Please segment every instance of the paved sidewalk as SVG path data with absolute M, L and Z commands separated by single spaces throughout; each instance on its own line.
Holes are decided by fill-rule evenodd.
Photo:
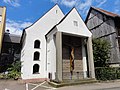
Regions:
M 120 90 L 120 82 L 116 81 L 115 82 L 111 82 L 97 83 L 87 84 L 72 86 L 66 87 L 62 87 L 57 90 Z
M 25 84 L 18 82 L 20 81 L 10 80 L 0 80 L 0 90 L 25 90 Z
M 0 80 L 0 90 L 26 90 L 26 83 L 24 83 L 18 80 L 19 81 L 15 80 L 17 81 L 13 80 Z M 29 90 L 50 90 L 48 89 L 52 90 L 55 89 L 55 88 L 51 86 L 45 81 L 44 82 L 38 83 L 27 83 L 28 89 Z

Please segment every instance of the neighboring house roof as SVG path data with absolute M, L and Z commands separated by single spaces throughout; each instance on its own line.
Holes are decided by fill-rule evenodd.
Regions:
M 107 11 L 99 8 L 91 7 L 94 9 L 102 13 L 112 17 L 118 17 L 116 16 L 120 17 L 120 15 Z
M 119 17 L 120 19 L 120 15 L 107 11 L 102 9 L 98 8 L 91 6 L 93 7 L 90 7 L 89 11 L 86 18 L 85 23 L 86 23 L 90 14 L 91 10 L 94 10 L 106 15 L 114 18 L 117 17 Z
M 6 33 L 4 35 L 3 42 L 14 43 L 20 43 L 20 41 L 21 37 L 18 35 Z

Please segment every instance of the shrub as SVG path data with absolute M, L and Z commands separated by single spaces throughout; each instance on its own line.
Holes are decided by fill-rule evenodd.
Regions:
M 13 63 L 10 68 L 6 69 L 8 70 L 8 77 L 11 78 L 18 79 L 19 78 L 21 74 L 20 69 L 21 71 L 21 62 L 19 61 L 17 61 Z
M 111 80 L 120 79 L 120 67 L 98 67 L 96 68 L 95 69 L 96 79 L 99 80 Z
M 108 41 L 101 38 L 96 39 L 95 37 L 93 40 L 93 49 L 94 61 L 95 67 L 104 67 L 108 66 L 107 63 L 110 58 L 110 43 Z

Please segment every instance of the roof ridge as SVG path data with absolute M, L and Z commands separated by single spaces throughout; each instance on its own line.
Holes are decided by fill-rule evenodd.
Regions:
M 23 29 L 26 29 L 32 26 L 37 22 L 40 20 L 48 13 L 55 7 L 57 6 L 61 11 L 63 14 L 64 14 L 59 5 L 56 3 L 54 6 L 49 9 L 40 17 L 33 23 L 29 26 Z
M 21 37 L 21 35 L 14 34 L 8 33 L 4 33 L 4 35 L 12 36 Z
M 93 8 L 93 9 L 105 14 L 112 17 L 118 17 L 116 16 L 120 17 L 120 15 L 106 10 L 99 8 L 97 8 L 93 6 L 90 7 Z

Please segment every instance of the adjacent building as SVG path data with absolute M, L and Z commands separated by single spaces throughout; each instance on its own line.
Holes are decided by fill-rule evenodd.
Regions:
M 0 53 L 1 55 L 2 42 L 5 30 L 5 26 L 6 22 L 5 24 L 6 20 L 6 7 L 0 7 Z
M 99 8 L 91 7 L 89 11 L 86 19 L 85 22 L 88 28 L 91 32 L 93 34 L 93 38 L 103 38 L 105 39 L 110 43 L 111 47 L 111 52 L 110 57 L 109 64 L 113 66 L 120 66 L 120 15 L 115 14 L 101 9 Z
M 20 54 L 21 46 L 20 42 L 21 36 L 20 35 L 16 35 L 8 33 L 5 33 L 3 39 L 2 48 L 1 52 L 0 65 L 0 72 L 6 72 L 8 67 L 9 67 L 9 64 L 10 66 L 13 62 L 17 61 L 20 61 Z
M 58 5 L 56 5 L 51 9 L 38 20 L 30 26 L 24 29 L 21 40 L 22 47 L 21 54 L 22 67 L 21 72 L 22 72 L 21 76 L 23 80 L 30 79 L 37 79 L 44 80 L 48 79 L 60 81 L 67 79 L 71 80 L 72 79 L 78 79 L 95 78 L 94 69 L 93 55 L 92 50 L 92 46 L 91 37 L 92 35 L 84 23 L 84 22 L 75 8 L 72 9 L 68 14 L 64 15 Z

